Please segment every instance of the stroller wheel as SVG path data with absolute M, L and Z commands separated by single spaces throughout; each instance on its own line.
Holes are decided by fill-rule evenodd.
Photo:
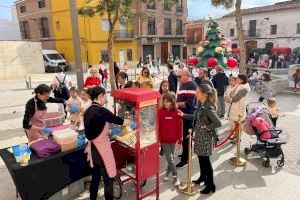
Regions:
M 264 160 L 266 161 L 262 161 L 264 162 L 262 163 L 265 168 L 269 168 L 270 166 L 270 161 L 268 160 Z
M 283 167 L 284 165 L 284 160 L 278 160 L 277 163 L 278 168 L 279 167 Z
M 244 152 L 247 156 L 250 152 L 250 149 L 249 148 L 245 148 L 244 151 Z

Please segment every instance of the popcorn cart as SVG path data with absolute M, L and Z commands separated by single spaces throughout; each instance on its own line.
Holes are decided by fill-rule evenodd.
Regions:
M 159 199 L 159 152 L 158 129 L 158 122 L 157 118 L 158 108 L 158 103 L 160 96 L 159 92 L 151 90 L 139 88 L 128 88 L 124 89 L 112 91 L 112 96 L 114 97 L 115 113 L 119 116 L 133 120 L 131 126 L 122 128 L 119 133 L 114 136 L 114 142 L 112 142 L 112 149 L 113 149 L 117 167 L 119 174 L 127 175 L 128 179 L 122 180 L 122 183 L 133 181 L 136 183 L 136 199 L 142 199 L 152 194 L 156 193 L 156 198 Z M 140 186 L 141 183 L 152 177 L 156 177 L 156 181 L 152 190 L 142 194 Z

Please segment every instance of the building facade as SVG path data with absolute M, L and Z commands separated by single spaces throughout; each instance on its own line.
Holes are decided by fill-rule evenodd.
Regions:
M 17 11 L 17 17 L 18 17 L 21 34 L 21 39 L 29 41 L 40 41 L 43 49 L 55 49 L 54 33 L 52 24 L 51 5 L 51 0 L 20 0 L 15 2 L 15 6 Z
M 173 58 L 179 57 L 181 59 L 186 59 L 187 53 L 187 49 L 185 45 L 185 34 L 184 25 L 187 19 L 187 0 L 183 0 L 179 1 L 177 5 L 171 5 L 167 3 L 167 1 L 153 1 L 147 4 L 143 3 L 139 0 L 134 0 L 133 6 L 139 14 L 141 13 L 134 23 L 134 27 L 138 48 L 138 52 L 139 58 L 143 58 L 145 60 L 146 54 L 151 54 L 153 59 L 161 58 L 161 63 L 166 63 L 168 59 L 169 54 L 172 54 Z
M 187 52 L 188 56 L 196 55 L 197 48 L 199 47 L 199 42 L 204 40 L 204 30 L 206 29 L 207 25 L 207 20 L 190 20 L 192 21 L 188 21 L 185 25 L 186 31 L 186 41 L 185 41 L 187 48 Z
M 243 26 L 245 38 L 246 48 L 248 50 L 252 48 L 263 48 L 284 47 L 288 47 L 293 49 L 300 46 L 300 0 L 292 0 L 290 1 L 280 2 L 273 5 L 266 6 L 247 9 L 242 9 L 243 22 Z M 233 41 L 233 48 L 238 48 L 237 31 L 236 26 L 235 17 L 234 13 L 231 13 L 218 19 L 217 19 L 227 38 Z

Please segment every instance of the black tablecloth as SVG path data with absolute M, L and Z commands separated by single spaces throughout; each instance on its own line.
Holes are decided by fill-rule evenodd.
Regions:
M 34 153 L 31 154 L 31 158 L 28 165 L 24 167 L 20 166 L 20 164 L 16 163 L 14 156 L 5 149 L 0 149 L 0 154 L 9 171 L 19 193 L 23 200 L 34 200 L 47 199 L 57 192 L 61 190 L 68 185 L 87 176 L 91 173 L 89 166 L 86 160 L 86 155 L 84 152 L 84 148 L 80 148 L 62 153 L 43 159 L 38 158 Z

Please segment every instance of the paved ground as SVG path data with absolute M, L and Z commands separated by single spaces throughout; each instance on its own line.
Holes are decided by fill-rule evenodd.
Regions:
M 227 144 L 216 150 L 212 158 L 215 175 L 215 179 L 217 190 L 215 194 L 206 196 L 197 194 L 196 196 L 190 197 L 183 195 L 169 183 L 164 183 L 161 179 L 160 188 L 160 199 L 168 200 L 195 199 L 220 199 L 224 200 L 228 199 L 255 200 L 281 200 L 285 199 L 292 200 L 300 199 L 300 134 L 299 135 L 300 125 L 299 121 L 300 113 L 300 97 L 291 95 L 281 95 L 276 97 L 280 107 L 287 115 L 279 119 L 278 126 L 288 134 L 289 139 L 287 144 L 282 146 L 285 154 L 285 166 L 281 169 L 275 168 L 276 164 L 276 160 L 271 162 L 272 167 L 267 169 L 262 166 L 262 160 L 256 157 L 247 158 L 247 166 L 239 168 L 229 164 L 228 159 L 234 155 L 236 151 L 234 146 Z M 0 148 L 7 147 L 27 140 L 22 135 L 23 132 L 21 128 L 25 102 L 32 97 L 31 90 L 25 90 L 25 80 L 18 80 L 16 81 L 0 81 L 1 94 L 0 103 Z M 0 200 L 15 200 L 14 185 L 7 169 L 0 158 Z M 133 183 L 129 183 L 124 186 L 124 194 L 122 199 L 134 199 Z M 193 157 L 193 179 L 197 178 L 199 174 L 198 158 Z M 242 148 L 247 147 L 252 140 L 245 134 L 243 134 L 242 141 Z M 186 177 L 186 168 L 178 170 L 180 180 L 185 181 Z M 161 177 L 163 177 L 165 169 L 165 160 L 162 156 L 161 161 Z M 249 103 L 258 99 L 256 94 L 252 92 L 249 98 Z M 149 180 L 143 190 L 147 190 L 153 186 L 153 180 Z M 80 195 L 77 199 L 83 199 L 84 195 Z M 155 199 L 155 197 L 151 197 L 147 199 Z M 241 157 L 245 157 L 244 152 Z

